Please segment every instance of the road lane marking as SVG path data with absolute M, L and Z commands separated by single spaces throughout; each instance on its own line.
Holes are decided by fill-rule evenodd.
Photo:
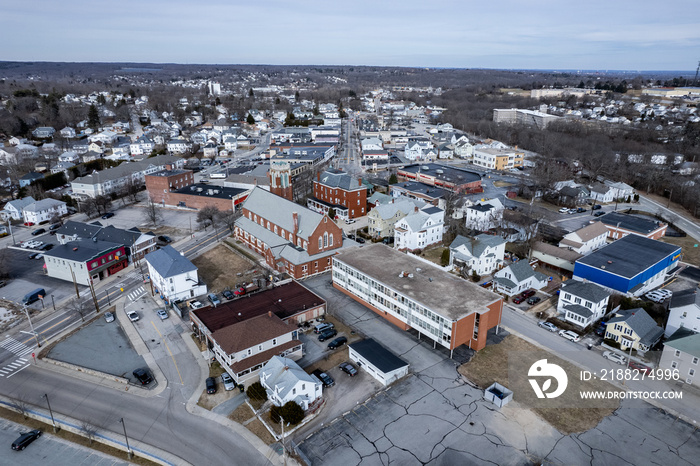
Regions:
M 30 364 L 28 364 L 23 367 L 19 369 L 11 374 L 6 377 L 9 378 L 18 373 L 24 369 L 30 366 Z
M 170 349 L 167 343 L 161 333 L 155 325 L 154 321 L 151 321 L 152 325 L 163 341 L 164 344 L 173 361 L 181 381 L 181 385 L 184 385 L 184 382 L 182 378 L 178 367 L 173 354 Z

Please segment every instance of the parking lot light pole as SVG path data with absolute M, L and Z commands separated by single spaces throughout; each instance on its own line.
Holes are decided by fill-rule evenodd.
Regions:
M 56 309 L 55 303 L 54 296 L 53 294 L 51 295 L 53 308 L 55 311 Z
M 23 309 L 28 319 L 30 325 L 30 329 L 31 331 L 34 335 L 36 340 L 37 346 L 37 347 L 41 348 L 41 345 L 37 332 L 35 332 L 30 316 L 29 312 L 25 304 L 24 303 L 23 308 Z
M 48 394 L 44 394 L 43 397 L 46 399 L 48 408 L 50 413 L 51 418 L 53 427 L 53 432 L 57 434 L 58 428 L 56 425 L 53 415 L 48 396 Z
M 122 424 L 124 432 L 126 442 L 128 459 L 132 459 L 133 457 L 133 453 L 129 446 L 128 437 L 126 431 L 125 424 L 123 418 L 120 418 L 120 423 Z

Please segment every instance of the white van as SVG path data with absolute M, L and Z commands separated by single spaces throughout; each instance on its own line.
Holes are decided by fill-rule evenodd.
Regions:
M 224 179 L 226 178 L 226 174 L 224 173 L 212 173 L 208 176 L 213 179 Z

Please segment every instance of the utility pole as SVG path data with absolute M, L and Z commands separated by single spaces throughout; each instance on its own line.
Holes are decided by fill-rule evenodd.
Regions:
M 126 442 L 128 459 L 132 459 L 133 457 L 133 453 L 131 449 L 130 448 L 128 438 L 126 431 L 124 420 L 123 418 L 120 418 L 120 423 L 122 424 L 124 432 Z
M 92 278 L 90 278 L 89 282 L 89 286 L 93 300 L 96 310 L 97 314 L 98 312 L 99 314 L 100 310 L 97 298 L 95 292 Z
M 32 333 L 35 337 L 37 345 L 37 347 L 41 347 L 41 345 L 37 332 L 35 332 L 30 316 L 29 312 L 26 306 L 26 304 L 23 304 L 23 311 L 24 311 L 26 315 L 30 325 L 30 329 Z
M 80 298 L 79 290 L 78 289 L 75 274 L 73 270 L 71 265 L 69 263 L 69 267 L 71 272 L 73 282 L 75 289 L 76 294 L 78 299 Z
M 48 394 L 44 394 L 43 397 L 46 399 L 48 408 L 50 413 L 51 421 L 52 419 L 53 431 L 55 433 L 57 433 L 58 429 L 58 427 L 56 425 L 53 415 L 48 396 Z

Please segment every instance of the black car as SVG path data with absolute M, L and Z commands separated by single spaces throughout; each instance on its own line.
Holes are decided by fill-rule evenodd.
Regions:
M 336 349 L 347 343 L 347 339 L 344 335 L 335 339 L 328 344 L 328 349 Z
M 602 212 L 597 212 L 593 214 L 595 217 L 599 217 L 605 214 L 605 213 L 601 211 Z
M 41 436 L 42 432 L 39 430 L 33 430 L 25 433 L 21 433 L 20 437 L 12 443 L 11 450 L 23 450 L 36 439 Z
M 318 378 L 323 384 L 326 387 L 330 387 L 334 385 L 334 380 L 328 374 L 321 371 L 317 369 L 312 374 Z
M 36 257 L 41 253 L 35 252 L 31 254 L 28 257 L 28 258 L 34 260 L 32 259 L 36 259 Z
M 335 328 L 331 328 L 324 331 L 319 334 L 318 340 L 322 342 L 334 337 L 337 335 L 337 331 Z
M 35 230 L 30 234 L 33 236 L 37 236 L 42 234 L 46 232 L 47 231 L 43 228 L 38 228 L 40 229 Z
M 356 237 L 355 240 L 357 243 L 361 244 L 365 244 L 366 240 L 360 237 Z
M 46 251 L 51 250 L 54 246 L 54 245 L 50 243 L 47 243 L 40 247 L 40 250 Z
M 147 369 L 140 368 L 135 370 L 132 373 L 136 378 L 142 385 L 146 385 L 150 384 L 153 380 L 153 379 L 150 373 Z
M 172 239 L 169 237 L 165 235 L 161 235 L 157 237 L 158 241 L 168 244 L 172 242 Z
M 206 380 L 206 386 L 207 394 L 212 394 L 216 393 L 217 389 L 216 385 L 216 381 L 214 377 L 208 377 Z
M 358 372 L 358 370 L 351 364 L 347 362 L 342 362 L 339 366 L 342 371 L 346 373 L 350 376 L 355 376 Z
M 234 299 L 235 296 L 234 295 L 230 290 L 225 290 L 221 293 L 224 298 L 228 300 Z
M 532 305 L 536 304 L 541 301 L 541 298 L 536 296 L 531 296 L 527 301 L 528 304 Z
M 599 204 L 595 204 L 597 205 L 593 205 L 591 210 L 598 210 L 602 209 L 602 206 Z
M 111 212 L 107 212 L 109 213 L 106 213 L 100 218 L 104 219 L 108 219 L 114 216 L 115 214 Z

